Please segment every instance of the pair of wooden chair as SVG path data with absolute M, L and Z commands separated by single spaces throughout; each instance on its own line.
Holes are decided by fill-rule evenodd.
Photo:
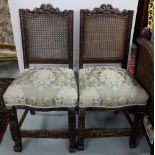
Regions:
M 84 139 L 87 138 L 116 136 L 130 136 L 130 147 L 136 147 L 136 138 L 139 131 L 141 118 L 145 112 L 148 96 L 144 89 L 139 85 L 137 81 L 131 78 L 127 70 L 127 65 L 129 52 L 130 36 L 132 23 L 133 11 L 129 11 L 125 10 L 121 12 L 110 5 L 103 5 L 99 8 L 95 8 L 93 11 L 87 10 L 80 10 L 80 68 L 83 68 L 83 64 L 96 63 L 112 63 L 114 64 L 121 63 L 123 67 L 92 67 L 79 70 L 77 82 L 73 71 L 73 11 L 67 10 L 61 12 L 58 8 L 54 8 L 50 5 L 44 5 L 32 11 L 23 9 L 19 11 L 20 15 L 22 37 L 23 49 L 24 67 L 27 68 L 9 87 L 3 96 L 6 106 L 9 111 L 10 123 L 10 128 L 13 140 L 15 141 L 14 151 L 22 151 L 22 138 L 28 137 L 56 138 L 68 138 L 70 143 L 69 149 L 71 153 L 77 149 L 84 150 Z M 22 130 L 20 128 L 29 110 L 33 114 L 37 111 L 68 111 L 68 129 L 64 130 Z M 112 129 L 108 130 L 102 129 L 85 129 L 85 117 L 87 111 L 123 111 L 132 128 L 122 129 Z M 68 64 L 70 69 L 58 67 L 44 68 L 29 68 L 31 64 Z M 17 116 L 17 109 L 26 109 L 19 122 Z M 76 129 L 76 112 L 78 112 L 78 129 Z M 130 119 L 129 112 L 134 114 L 134 120 Z

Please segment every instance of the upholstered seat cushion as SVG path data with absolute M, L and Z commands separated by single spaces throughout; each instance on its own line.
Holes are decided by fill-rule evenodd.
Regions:
M 9 87 L 6 91 L 3 97 L 6 105 L 7 107 L 15 105 L 24 105 L 38 107 L 72 107 L 76 105 L 78 96 L 77 93 L 77 87 L 75 77 L 73 70 L 64 68 L 39 68 L 37 69 L 28 69 L 23 72 Z
M 124 69 L 120 68 L 116 68 L 98 67 L 93 67 L 95 68 L 91 68 L 83 69 L 79 70 L 79 89 L 80 99 L 79 106 L 82 107 L 98 107 L 114 108 L 126 106 L 142 105 L 146 105 L 147 99 L 148 101 L 148 96 L 145 90 L 139 85 L 137 81 L 130 77 L 129 73 Z
M 154 142 L 154 130 L 152 125 L 148 117 L 149 116 L 144 116 L 143 122 L 144 128 L 145 126 L 146 133 L 148 137 L 151 144 L 155 143 Z

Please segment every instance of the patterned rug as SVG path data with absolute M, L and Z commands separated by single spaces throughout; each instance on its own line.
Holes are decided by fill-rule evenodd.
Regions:
M 0 108 L 0 144 L 2 140 L 6 129 L 8 124 L 8 120 L 7 113 L 6 109 L 2 108 Z
M 0 78 L 0 144 L 2 140 L 8 124 L 8 118 L 7 111 L 4 107 L 4 105 L 2 97 L 4 93 L 7 88 L 12 82 L 14 79 L 2 78 Z

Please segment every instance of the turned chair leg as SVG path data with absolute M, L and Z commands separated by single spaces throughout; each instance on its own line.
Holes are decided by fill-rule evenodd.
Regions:
M 78 121 L 78 133 L 77 148 L 79 150 L 84 150 L 84 145 L 85 131 L 85 120 L 86 110 L 83 108 L 79 108 Z
M 74 109 L 70 109 L 68 112 L 68 120 L 69 124 L 68 122 L 69 130 L 69 152 L 75 152 L 76 150 L 76 110 Z
M 142 114 L 138 112 L 134 114 L 136 115 L 134 117 L 133 128 L 132 126 L 133 130 L 130 136 L 130 148 L 136 148 L 137 146 L 137 139 L 139 134 L 140 128 L 140 124 L 142 116 Z
M 14 107 L 10 110 L 9 111 L 9 119 L 10 131 L 12 136 L 12 140 L 13 139 L 15 143 L 14 150 L 16 152 L 21 152 L 22 150 L 22 142 L 21 138 L 20 131 L 18 123 L 17 112 L 15 108 Z

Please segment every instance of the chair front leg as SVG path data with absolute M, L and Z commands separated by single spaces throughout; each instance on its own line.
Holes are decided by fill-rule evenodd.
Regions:
M 20 131 L 18 123 L 17 112 L 17 111 L 14 107 L 10 110 L 9 111 L 9 119 L 10 131 L 12 136 L 12 140 L 13 139 L 15 143 L 14 150 L 16 152 L 21 152 L 22 150 L 22 142 L 21 138 Z
M 78 117 L 78 135 L 77 146 L 78 150 L 84 150 L 84 145 L 85 131 L 85 120 L 86 110 L 83 108 L 79 108 Z
M 136 112 L 134 118 L 133 127 L 132 128 L 133 130 L 130 136 L 130 148 L 136 148 L 137 146 L 137 139 L 139 135 L 140 131 L 139 133 L 140 129 L 140 123 L 142 119 L 142 114 L 140 112 Z
M 68 122 L 69 126 L 69 151 L 71 152 L 75 152 L 76 148 L 76 112 L 75 108 L 70 108 L 68 112 L 68 120 L 69 124 Z

